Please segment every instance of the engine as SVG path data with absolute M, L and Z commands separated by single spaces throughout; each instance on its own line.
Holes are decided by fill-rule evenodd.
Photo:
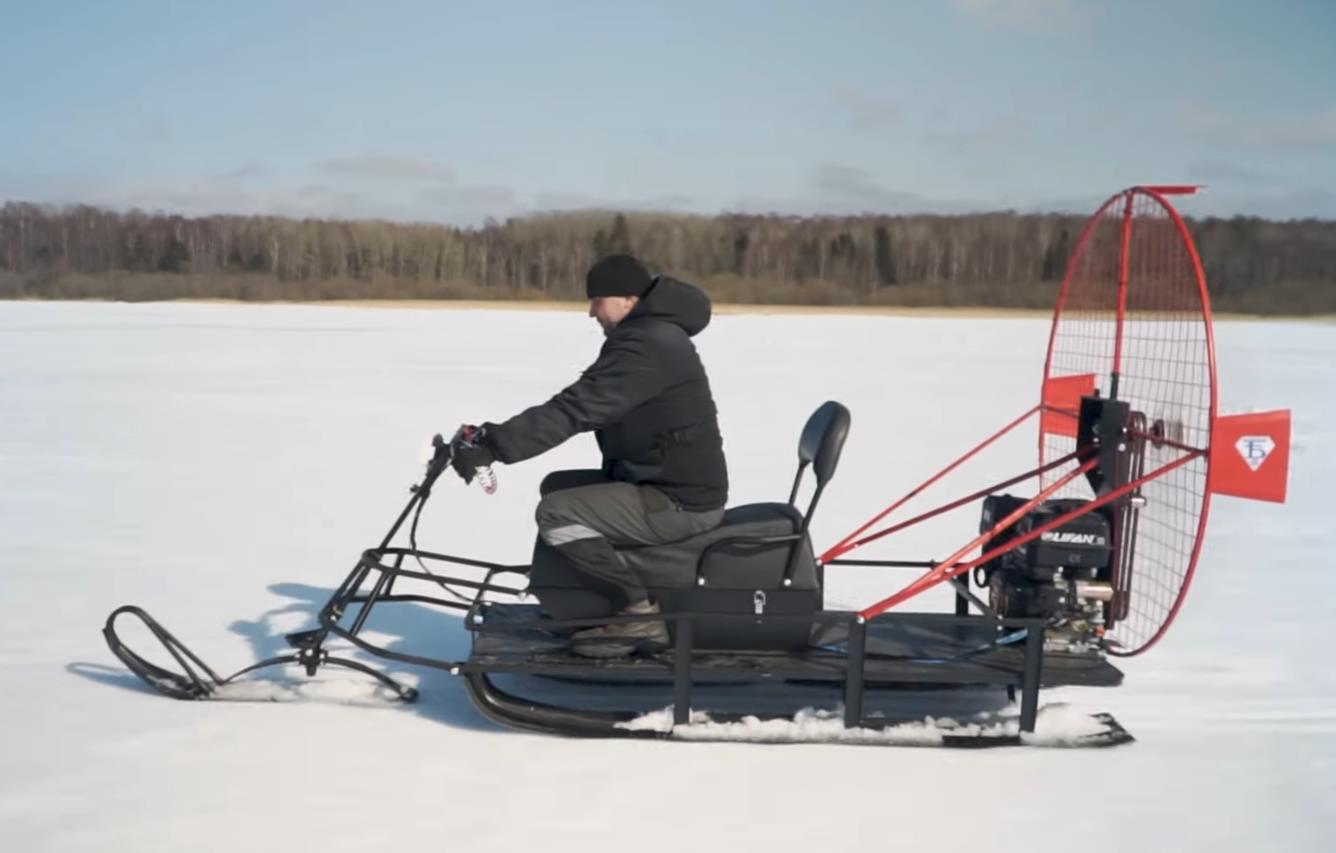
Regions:
M 1003 617 L 1049 619 L 1046 649 L 1084 654 L 1098 649 L 1105 628 L 1107 602 L 1112 598 L 1111 569 L 1113 535 L 1109 516 L 1101 509 L 1085 513 L 984 564 L 976 570 L 976 583 L 988 589 L 990 606 Z M 986 552 L 1087 504 L 1079 499 L 1053 499 L 1040 504 L 1007 529 L 985 542 Z M 994 495 L 984 499 L 980 532 L 985 532 L 1026 503 L 1028 499 L 1005 495 Z

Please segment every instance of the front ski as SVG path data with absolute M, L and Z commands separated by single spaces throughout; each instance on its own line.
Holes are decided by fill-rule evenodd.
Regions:
M 103 629 L 103 635 L 112 653 L 146 684 L 164 695 L 180 700 L 226 699 L 237 701 L 273 701 L 276 694 L 234 689 L 244 683 L 236 681 L 239 677 L 263 668 L 284 665 L 297 665 L 304 668 L 308 676 L 313 676 L 320 666 L 337 666 L 354 670 L 370 676 L 392 692 L 398 701 L 413 702 L 418 697 L 417 689 L 399 683 L 383 673 L 357 661 L 333 656 L 322 647 L 324 632 L 319 630 L 296 633 L 287 637 L 296 650 L 292 653 L 267 659 L 248 666 L 225 678 L 221 677 L 164 627 L 138 606 L 125 605 L 112 612 Z M 125 645 L 118 636 L 115 624 L 118 617 L 126 614 L 137 617 L 164 647 L 182 670 L 176 672 L 152 663 Z

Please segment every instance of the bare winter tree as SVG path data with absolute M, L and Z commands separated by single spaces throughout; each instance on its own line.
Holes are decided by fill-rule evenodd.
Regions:
M 467 228 L 376 221 L 297 219 L 262 216 L 187 217 L 131 211 L 121 213 L 80 205 L 57 209 L 13 201 L 0 208 L 0 296 L 154 298 L 214 296 L 253 299 L 396 298 L 580 298 L 584 271 L 599 255 L 633 251 L 654 268 L 700 281 L 721 299 L 753 302 L 1048 306 L 1061 280 L 1084 217 L 1004 212 L 958 215 L 815 217 L 740 214 L 702 215 L 611 211 L 541 214 Z M 1265 313 L 1310 313 L 1336 311 L 1336 222 L 1311 220 L 1281 222 L 1239 217 L 1189 221 L 1218 308 Z

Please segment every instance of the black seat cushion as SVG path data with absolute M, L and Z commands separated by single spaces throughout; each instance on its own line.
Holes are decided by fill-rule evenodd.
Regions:
M 620 555 L 638 573 L 665 613 L 688 611 L 708 613 L 753 613 L 759 605 L 766 613 L 795 614 L 813 613 L 821 608 L 821 584 L 810 540 L 805 533 L 798 539 L 763 545 L 729 540 L 792 536 L 802 529 L 801 515 L 789 503 L 758 503 L 729 508 L 717 528 L 680 541 L 661 545 L 618 548 Z M 529 591 L 536 596 L 546 613 L 556 620 L 596 618 L 612 612 L 607 599 L 591 590 L 556 550 L 537 537 L 529 579 Z M 751 620 L 701 618 L 695 625 L 694 642 L 698 648 L 798 648 L 806 646 L 811 624 L 802 620 L 769 621 L 760 625 Z M 789 586 L 783 584 L 786 571 L 792 572 Z M 705 584 L 697 584 L 698 565 Z M 676 625 L 671 623 L 668 630 L 675 635 Z
M 718 588 L 772 588 L 780 583 L 792 542 L 767 545 L 733 543 L 725 540 L 793 535 L 801 528 L 802 520 L 798 511 L 788 503 L 774 502 L 741 505 L 727 509 L 720 525 L 712 530 L 672 543 L 618 549 L 629 566 L 636 570 L 649 588 L 687 588 L 695 585 L 698 564 L 706 550 L 711 551 L 701 568 L 708 586 Z M 813 588 L 816 582 L 810 547 L 805 541 L 798 543 L 800 553 L 796 555 L 794 585 L 800 588 Z

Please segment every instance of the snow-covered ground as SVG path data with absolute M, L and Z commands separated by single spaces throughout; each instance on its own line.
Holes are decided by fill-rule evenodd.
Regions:
M 983 752 L 814 745 L 705 744 L 569 740 L 500 730 L 477 715 L 449 675 L 392 667 L 424 690 L 417 706 L 368 706 L 340 701 L 361 694 L 357 675 L 334 671 L 296 703 L 179 703 L 145 691 L 107 652 L 99 632 L 107 613 L 122 603 L 142 604 L 216 668 L 228 672 L 282 649 L 281 632 L 303 627 L 364 546 L 376 543 L 408 495 L 423 440 L 466 421 L 503 418 L 557 390 L 587 363 L 601 340 L 593 321 L 571 312 L 259 306 L 0 303 L 0 846 L 9 851 L 249 851 L 435 849 L 836 850 L 1316 851 L 1336 849 L 1336 673 L 1329 650 L 1335 545 L 1328 494 L 1336 473 L 1335 394 L 1336 327 L 1313 323 L 1223 322 L 1216 327 L 1223 410 L 1293 406 L 1296 424 L 1289 501 L 1285 506 L 1216 499 L 1195 586 L 1175 627 L 1144 659 L 1127 660 L 1121 689 L 1045 691 L 1042 702 L 1113 713 L 1139 740 L 1114 750 L 1015 749 Z M 737 503 L 786 496 L 803 419 L 826 398 L 843 401 L 855 416 L 848 446 L 813 527 L 818 546 L 828 544 L 1036 401 L 1048 322 L 1038 319 L 720 315 L 698 341 L 716 388 Z M 590 463 L 593 439 L 583 436 L 539 459 L 500 471 L 500 492 L 490 497 L 445 480 L 423 516 L 421 546 L 519 563 L 528 557 L 537 484 L 545 470 Z M 973 509 L 888 540 L 877 555 L 940 559 L 974 532 Z M 1033 430 L 1017 435 L 927 497 L 951 498 L 1033 462 Z M 467 654 L 459 623 L 410 609 L 393 628 L 443 656 Z M 869 603 L 910 578 L 854 569 L 830 573 L 830 599 L 849 604 Z

